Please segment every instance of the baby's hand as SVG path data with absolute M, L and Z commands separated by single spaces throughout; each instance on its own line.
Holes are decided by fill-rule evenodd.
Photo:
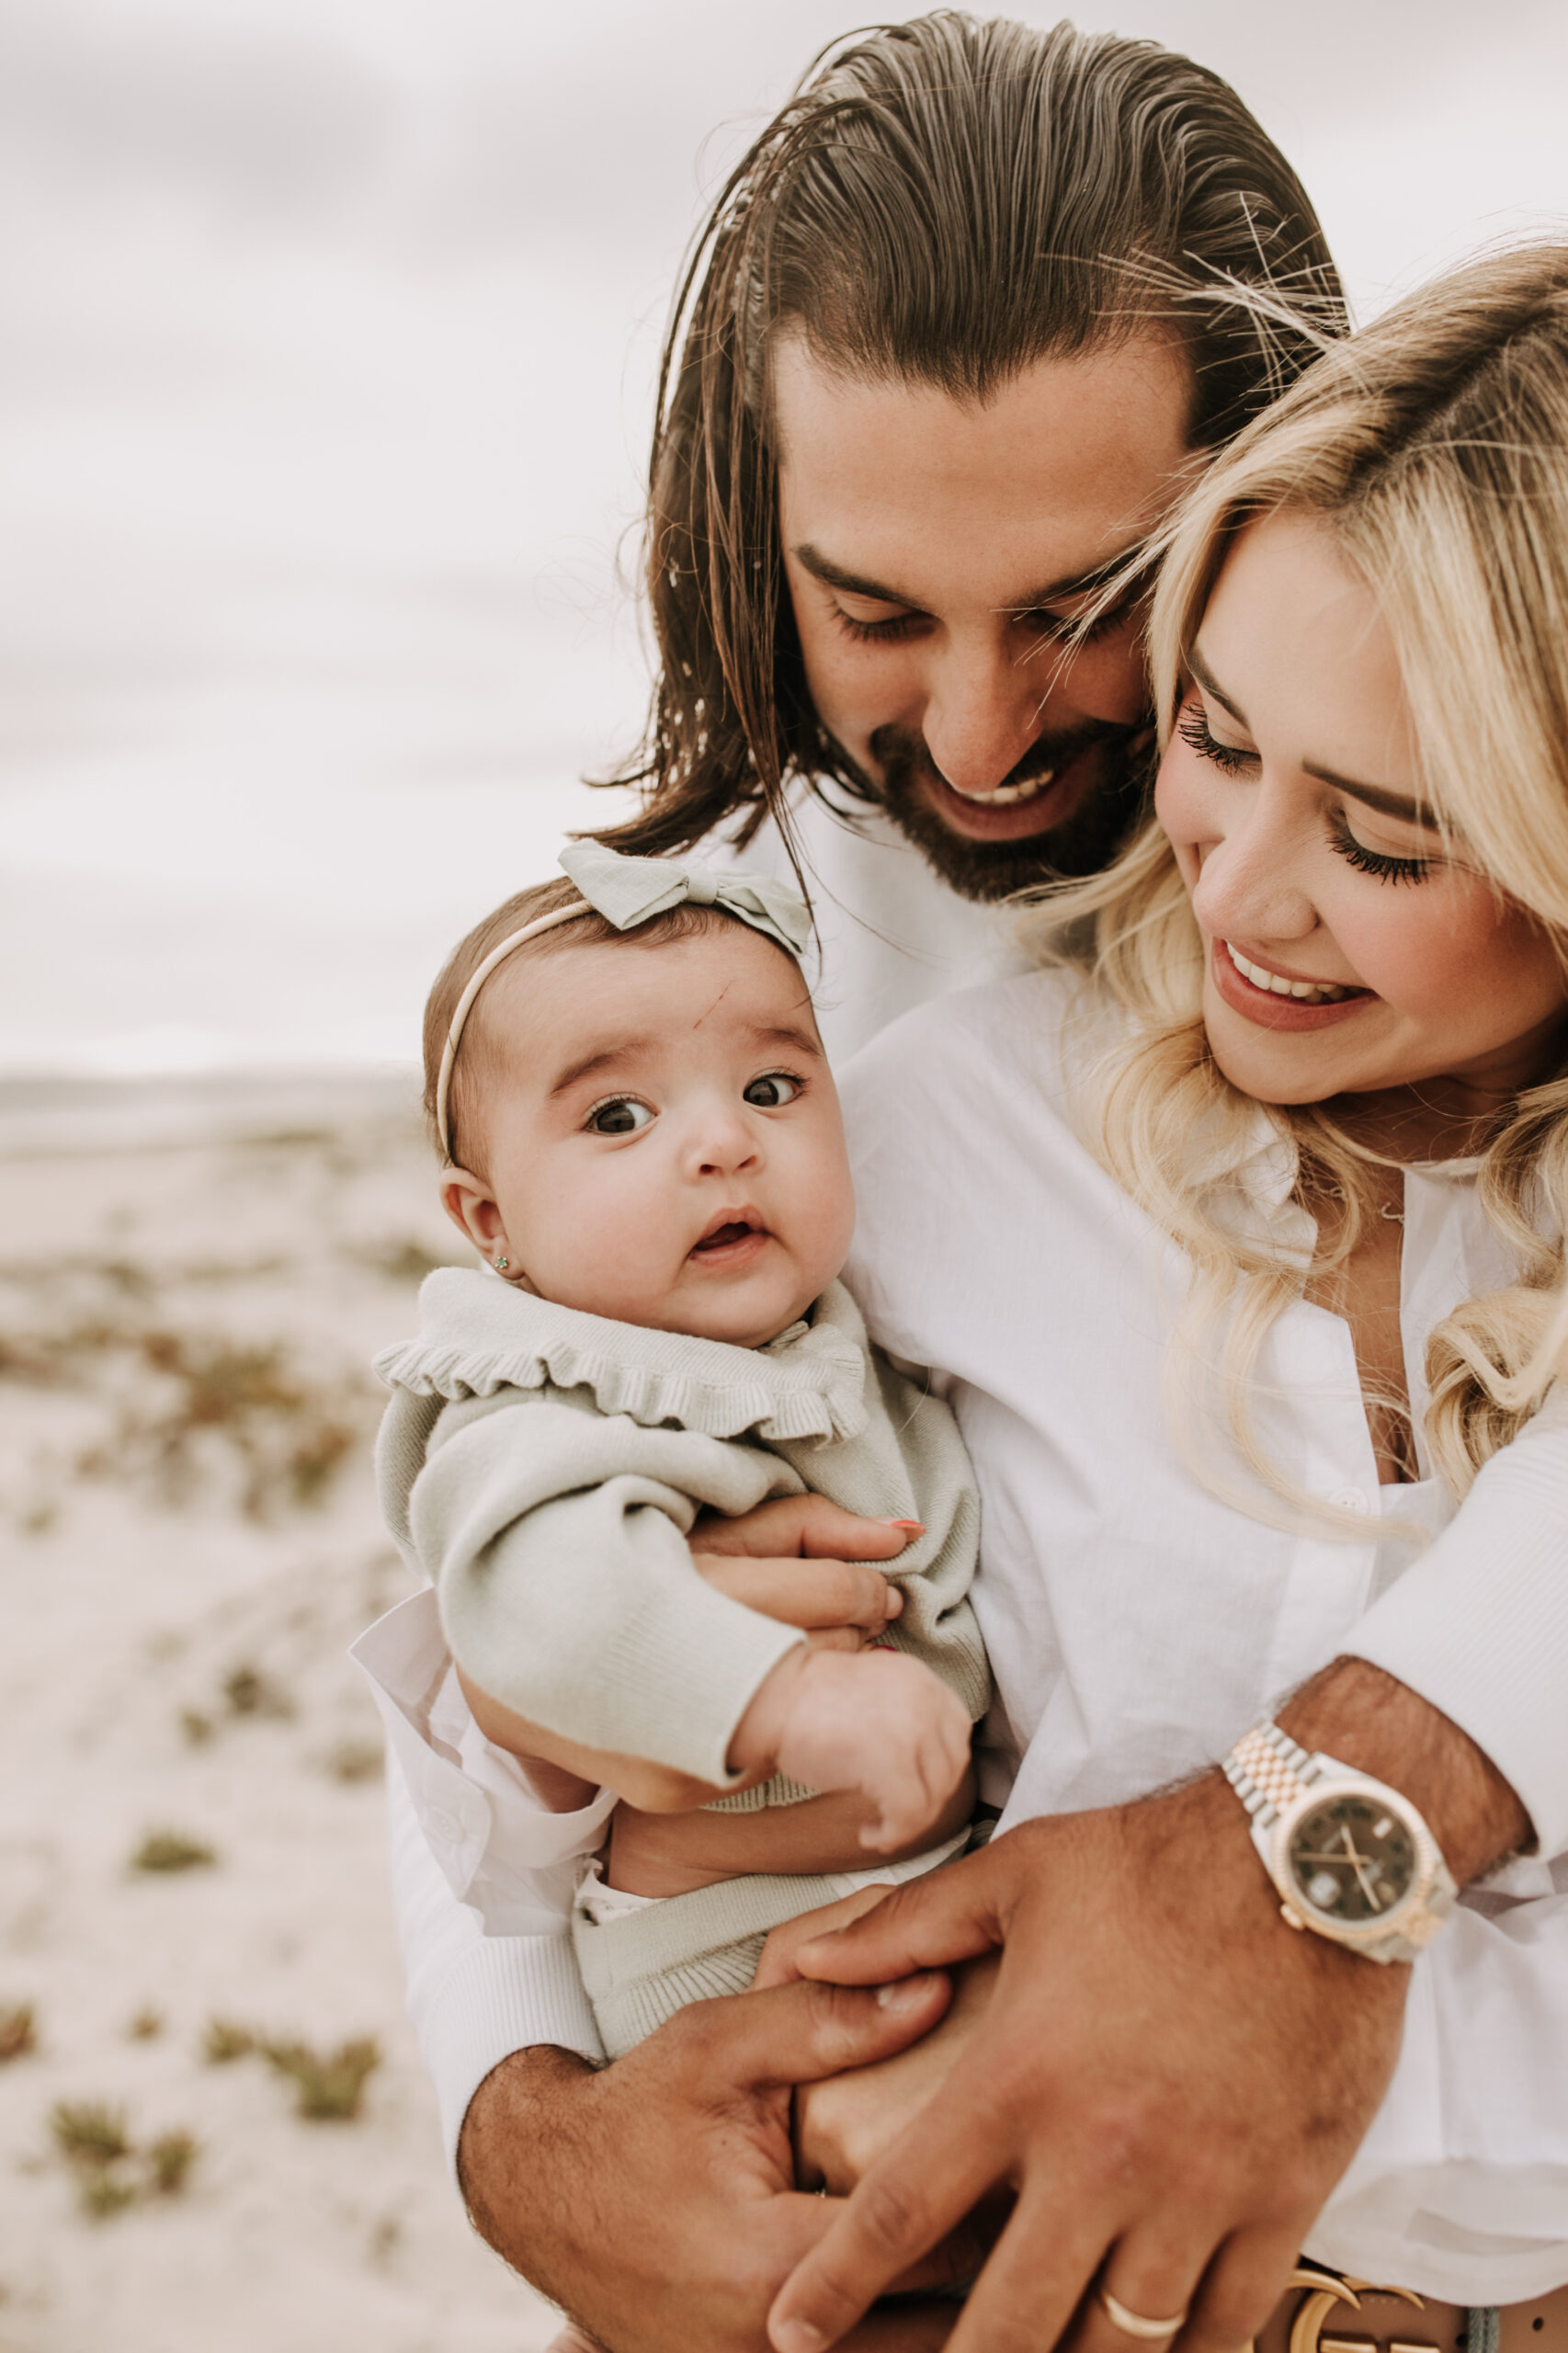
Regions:
M 911 1844 L 937 1819 L 968 1768 L 971 1727 L 963 1704 L 925 1665 L 900 1653 L 874 1648 L 852 1654 L 799 1648 L 789 1653 L 766 1678 L 737 1729 L 731 1751 L 731 1766 L 750 1775 L 769 1767 L 822 1791 L 855 1789 L 872 1802 L 877 1814 L 859 1832 L 862 1846 L 887 1853 Z

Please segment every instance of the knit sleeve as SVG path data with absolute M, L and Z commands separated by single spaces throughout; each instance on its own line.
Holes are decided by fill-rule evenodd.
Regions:
M 437 1587 L 444 1631 L 456 1661 L 477 1686 L 531 1722 L 589 1746 L 635 1756 L 726 1788 L 737 1779 L 725 1763 L 734 1730 L 763 1679 L 802 1635 L 720 1594 L 696 1569 L 686 1539 L 700 1505 L 737 1514 L 799 1483 L 777 1455 L 684 1430 L 641 1428 L 623 1416 L 603 1416 L 551 1394 L 524 1400 L 515 1392 L 446 1408 L 408 1502 L 414 1548 Z

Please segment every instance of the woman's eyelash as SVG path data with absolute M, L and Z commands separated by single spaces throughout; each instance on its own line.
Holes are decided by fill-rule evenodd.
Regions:
M 1416 882 L 1426 878 L 1431 870 L 1431 859 L 1402 857 L 1373 851 L 1352 834 L 1343 809 L 1335 811 L 1329 820 L 1332 846 L 1355 870 L 1391 882 Z M 1179 718 L 1176 732 L 1184 742 L 1199 755 L 1230 774 L 1244 773 L 1256 766 L 1257 754 L 1221 744 L 1210 732 L 1201 705 L 1194 700 Z
M 1332 847 L 1357 870 L 1393 882 L 1417 882 L 1425 880 L 1431 870 L 1432 861 L 1426 858 L 1399 857 L 1373 851 L 1353 835 L 1343 810 L 1335 810 L 1329 820 Z
M 1201 705 L 1193 700 L 1179 719 L 1176 732 L 1184 742 L 1196 753 L 1229 774 L 1244 773 L 1256 765 L 1257 756 L 1255 752 L 1221 744 L 1212 735 Z

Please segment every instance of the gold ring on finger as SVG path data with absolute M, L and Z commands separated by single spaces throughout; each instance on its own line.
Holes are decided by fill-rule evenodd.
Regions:
M 1135 2313 L 1123 2303 L 1102 2283 L 1096 2290 L 1098 2299 L 1114 2326 L 1122 2333 L 1138 2340 L 1153 2343 L 1172 2337 L 1184 2326 L 1188 2316 L 1186 2308 L 1169 2319 L 1154 2319 Z

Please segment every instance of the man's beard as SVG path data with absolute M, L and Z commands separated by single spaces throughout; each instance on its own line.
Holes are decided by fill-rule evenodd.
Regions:
M 1067 734 L 1038 741 L 1003 782 L 1015 786 L 1062 769 L 1082 754 L 1097 748 L 1099 777 L 1071 814 L 1054 827 L 1011 840 L 980 841 L 956 832 L 939 815 L 922 787 L 941 779 L 920 735 L 892 725 L 878 729 L 869 741 L 882 775 L 880 785 L 853 768 L 857 789 L 877 801 L 950 888 L 976 902 L 995 902 L 1053 881 L 1083 879 L 1105 869 L 1124 844 L 1145 802 L 1150 778 L 1148 722 L 1127 726 L 1092 721 Z

